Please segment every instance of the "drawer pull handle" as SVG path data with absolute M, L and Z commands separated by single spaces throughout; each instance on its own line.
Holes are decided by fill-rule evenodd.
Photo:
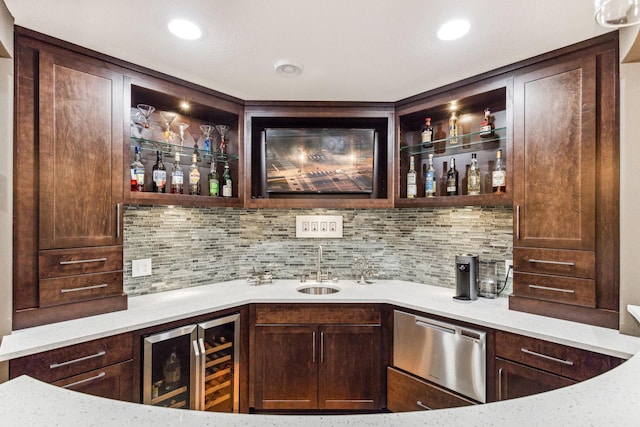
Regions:
M 503 374 L 503 368 L 500 368 L 498 374 L 499 378 L 498 385 L 498 401 L 502 401 L 503 399 L 502 394 L 503 394 L 502 390 Z
M 119 239 L 121 231 L 120 232 L 121 226 L 121 218 L 120 220 L 121 214 L 121 207 L 120 203 L 117 203 L 116 206 L 116 216 L 117 220 L 116 227 L 116 238 Z
M 516 239 L 519 240 L 520 240 L 520 205 L 517 205 L 516 210 Z
M 529 288 L 536 289 L 553 291 L 558 292 L 569 293 L 574 294 L 576 290 L 570 289 L 566 289 L 550 287 L 543 286 L 537 285 L 529 285 L 528 284 Z
M 108 284 L 98 284 L 100 285 L 95 285 L 76 288 L 69 288 L 67 289 L 64 288 L 59 292 L 64 293 L 75 292 L 89 290 L 103 288 L 108 287 Z
M 313 332 L 312 335 L 312 363 L 315 363 L 316 361 L 316 332 Z
M 427 406 L 421 401 L 417 401 L 416 404 L 418 406 L 424 409 L 428 410 L 432 410 L 433 409 Z
M 103 350 L 99 352 L 94 354 L 71 360 L 60 363 L 54 363 L 50 365 L 50 369 L 53 369 L 61 367 L 80 362 L 103 356 L 107 353 Z
M 76 260 L 68 261 L 60 261 L 59 264 L 62 265 L 70 265 L 88 263 L 92 263 L 103 262 L 107 261 L 107 258 L 99 258 L 95 259 Z
M 531 263 L 548 264 L 556 265 L 569 266 L 575 266 L 575 264 L 576 263 L 572 262 L 554 261 L 546 260 L 531 259 L 527 260 Z
M 529 350 L 525 348 L 521 348 L 521 351 L 524 353 L 542 358 L 548 360 L 563 364 L 568 366 L 572 366 L 575 364 L 571 361 L 557 358 L 543 354 L 532 351 Z
M 81 384 L 100 379 L 101 378 L 105 377 L 105 372 L 100 372 L 99 374 L 92 377 L 81 380 L 68 384 L 62 386 L 62 388 L 70 388 Z

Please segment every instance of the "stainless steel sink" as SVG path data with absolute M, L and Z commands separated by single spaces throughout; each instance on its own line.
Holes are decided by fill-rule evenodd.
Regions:
M 297 291 L 303 293 L 313 295 L 326 295 L 336 293 L 340 291 L 341 289 L 337 287 L 322 285 L 308 285 L 297 289 Z

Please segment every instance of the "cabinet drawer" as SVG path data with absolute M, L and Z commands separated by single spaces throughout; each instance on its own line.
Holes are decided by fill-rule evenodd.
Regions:
M 495 356 L 510 360 L 579 381 L 585 380 L 605 372 L 619 365 L 622 361 L 617 358 L 571 347 L 501 331 L 497 331 L 495 338 L 496 349 Z
M 45 307 L 89 300 L 110 296 L 123 294 L 123 272 L 115 272 L 113 273 L 105 273 L 82 275 L 67 277 L 40 280 L 39 293 L 39 307 Z
M 271 304 L 267 305 L 257 305 L 255 312 L 255 324 L 377 324 L 381 324 L 381 312 L 378 306 L 366 305 L 344 304 L 298 304 Z
M 513 252 L 514 260 L 514 270 L 517 272 L 525 272 L 542 274 L 546 274 L 584 278 L 595 279 L 595 252 L 589 251 L 560 250 L 546 249 L 518 248 L 514 248 Z
M 133 401 L 132 389 L 133 375 L 133 361 L 128 361 L 90 371 L 54 382 L 53 385 L 72 390 L 101 397 L 124 401 Z
M 81 248 L 58 250 L 53 250 L 41 251 L 39 255 L 39 269 L 40 279 L 69 276 L 83 274 L 123 270 L 123 250 L 122 246 L 111 246 L 109 247 Z
M 47 382 L 51 382 L 127 360 L 132 359 L 132 335 L 127 333 L 83 343 L 24 357 L 10 361 L 10 373 L 11 379 L 24 374 Z
M 389 367 L 387 370 L 387 408 L 393 412 L 402 412 L 432 409 L 439 409 L 473 405 L 473 402 L 444 389 L 411 376 L 395 369 Z
M 526 297 L 555 302 L 596 308 L 596 291 L 595 280 L 589 279 L 581 279 L 558 276 L 554 276 L 515 272 L 513 283 L 514 295 L 521 297 Z

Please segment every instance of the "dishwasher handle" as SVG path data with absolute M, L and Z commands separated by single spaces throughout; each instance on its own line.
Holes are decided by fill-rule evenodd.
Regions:
M 452 334 L 456 333 L 455 327 L 438 323 L 434 323 L 433 321 L 423 318 L 415 317 L 415 321 L 416 325 L 423 327 L 434 329 L 441 332 Z

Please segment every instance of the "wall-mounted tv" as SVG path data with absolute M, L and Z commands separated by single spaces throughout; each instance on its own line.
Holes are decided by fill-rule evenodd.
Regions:
M 268 193 L 373 193 L 374 155 L 376 143 L 376 129 L 346 128 L 306 128 L 265 128 L 265 166 L 267 182 L 266 188 Z

